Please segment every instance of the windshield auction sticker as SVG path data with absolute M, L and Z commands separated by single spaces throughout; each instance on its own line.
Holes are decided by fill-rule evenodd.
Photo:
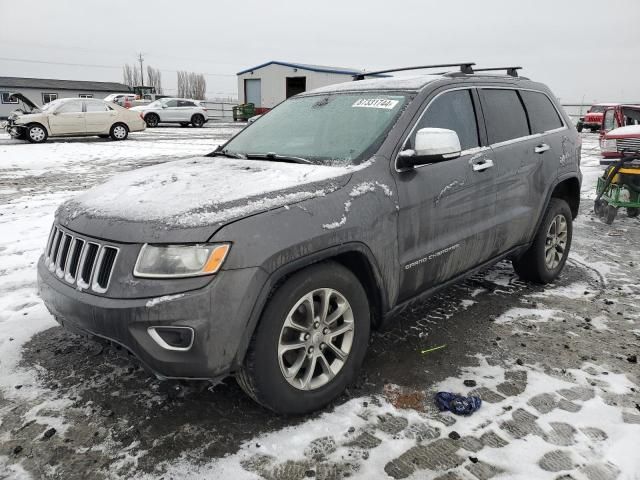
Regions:
M 399 102 L 398 100 L 394 100 L 377 98 L 372 98 L 370 99 L 359 99 L 351 106 L 354 107 L 368 108 L 387 109 L 393 109 Z

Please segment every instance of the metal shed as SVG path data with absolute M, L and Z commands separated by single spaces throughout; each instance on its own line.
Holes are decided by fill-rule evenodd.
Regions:
M 240 103 L 254 103 L 258 114 L 273 107 L 287 98 L 305 91 L 332 84 L 351 81 L 354 75 L 362 74 L 362 70 L 340 67 L 336 67 L 277 61 L 271 61 L 237 72 L 238 84 L 238 98 Z

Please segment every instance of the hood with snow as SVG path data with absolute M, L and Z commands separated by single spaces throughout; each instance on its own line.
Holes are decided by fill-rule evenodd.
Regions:
M 198 158 L 169 162 L 117 175 L 105 183 L 91 189 L 61 205 L 56 214 L 57 220 L 64 226 L 78 233 L 114 241 L 139 243 L 150 242 L 205 242 L 224 224 L 252 215 L 331 193 L 347 184 L 353 171 L 361 167 L 340 167 L 207 157 Z

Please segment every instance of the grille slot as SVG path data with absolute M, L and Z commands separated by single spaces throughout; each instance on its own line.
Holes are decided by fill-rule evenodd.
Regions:
M 105 293 L 109 286 L 119 251 L 117 247 L 103 244 L 79 237 L 70 232 L 66 232 L 54 225 L 49 235 L 44 252 L 44 262 L 48 269 L 69 284 L 76 285 L 80 289 L 90 289 L 98 293 Z
M 90 283 L 95 263 L 99 248 L 99 245 L 94 243 L 88 243 L 85 249 L 85 253 L 82 260 L 80 268 L 80 273 L 78 281 L 78 285 L 84 288 L 88 288 Z
M 55 235 L 55 240 L 54 238 L 50 259 L 49 268 L 52 272 L 55 269 L 56 261 L 58 257 L 59 249 L 63 233 L 58 229 Z
M 94 280 L 92 285 L 92 289 L 98 292 L 103 292 L 107 289 L 117 254 L 117 249 L 105 245 L 101 250 L 97 263 L 96 272 L 94 275 Z
M 79 265 L 82 252 L 85 242 L 79 238 L 75 238 L 73 241 L 65 270 L 65 280 L 70 283 L 73 283 L 76 277 Z
M 64 269 L 66 266 L 67 259 L 72 238 L 70 234 L 64 234 L 61 241 L 61 244 L 59 248 L 59 253 L 57 257 L 56 266 L 56 274 L 60 277 L 64 277 Z

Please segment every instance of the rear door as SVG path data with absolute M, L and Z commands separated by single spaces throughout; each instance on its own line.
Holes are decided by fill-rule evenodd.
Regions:
M 396 172 L 399 200 L 398 240 L 401 265 L 400 301 L 407 299 L 422 291 L 439 284 L 489 259 L 491 255 L 490 248 L 494 243 L 495 225 L 495 170 L 488 155 L 489 149 L 484 146 L 484 132 L 479 129 L 480 120 L 476 94 L 473 89 L 464 88 L 441 92 L 427 101 L 427 105 L 404 144 L 403 149 L 413 148 L 416 133 L 420 128 L 437 127 L 454 130 L 460 138 L 462 153 L 459 158 L 422 166 L 403 172 Z
M 87 133 L 103 133 L 108 132 L 116 116 L 116 111 L 108 107 L 106 103 L 98 100 L 85 100 L 85 109 L 86 129 Z
M 543 100 L 539 97 L 527 94 L 525 98 L 518 89 L 487 87 L 479 90 L 488 138 L 496 166 L 497 197 L 496 204 L 497 233 L 493 250 L 497 254 L 503 253 L 514 247 L 528 242 L 536 222 L 546 185 L 557 176 L 558 161 L 550 161 L 551 155 L 560 155 L 562 151 L 562 140 L 558 138 L 549 139 L 543 134 L 544 128 L 536 115 L 536 130 L 541 130 L 540 134 L 533 131 L 525 106 L 525 100 L 537 114 L 541 115 L 539 103 Z M 562 126 L 558 118 L 553 127 Z
M 86 134 L 86 130 L 85 117 L 83 111 L 83 101 L 79 99 L 62 103 L 55 111 L 48 116 L 49 124 L 52 135 L 82 135 Z
M 196 105 L 194 102 L 185 100 L 178 100 L 178 104 L 177 106 L 179 118 L 184 121 L 190 121 L 191 118 L 196 109 Z

